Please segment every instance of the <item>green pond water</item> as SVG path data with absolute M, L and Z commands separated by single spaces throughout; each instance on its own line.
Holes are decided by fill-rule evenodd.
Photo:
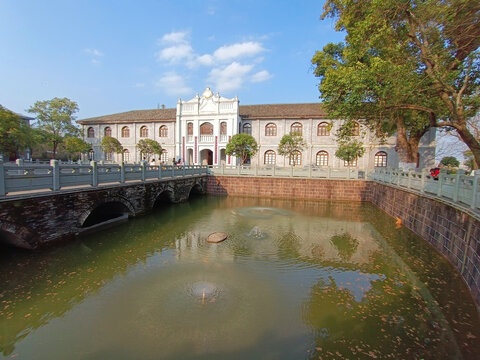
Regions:
M 478 359 L 480 355 L 480 324 L 478 312 L 465 285 L 447 262 L 422 240 L 404 228 L 395 229 L 395 221 L 370 204 L 294 201 L 206 196 L 192 199 L 182 204 L 164 204 L 157 211 L 114 228 L 80 238 L 69 244 L 33 253 L 2 247 L 0 258 L 0 358 L 35 359 L 428 359 Z M 218 244 L 206 243 L 207 235 L 218 231 L 229 233 L 227 240 Z

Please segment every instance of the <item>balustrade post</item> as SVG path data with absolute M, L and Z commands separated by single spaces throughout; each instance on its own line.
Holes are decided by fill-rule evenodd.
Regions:
M 172 165 L 172 175 L 171 175 L 173 179 L 175 176 L 175 165 Z
M 425 168 L 423 168 L 421 172 L 421 188 L 420 190 L 423 194 L 425 191 L 426 181 L 428 173 L 428 170 Z
M 476 207 L 478 188 L 478 187 L 480 180 L 480 171 L 478 170 L 473 171 L 473 173 L 474 175 L 472 185 L 472 200 L 471 207 L 472 209 L 476 209 L 477 205 Z
M 0 160 L 0 196 L 5 196 L 6 194 L 5 178 L 4 165 L 3 161 Z
M 159 164 L 158 173 L 158 178 L 161 179 L 162 177 L 162 170 L 163 164 L 161 163 Z
M 52 190 L 55 191 L 59 190 L 60 188 L 60 176 L 59 161 L 57 160 L 50 160 L 50 165 L 52 168 Z
M 122 161 L 120 165 L 120 183 L 125 183 L 125 165 L 123 161 Z
M 465 174 L 465 171 L 460 169 L 456 172 L 454 191 L 453 196 L 453 201 L 456 202 L 458 201 L 458 197 L 460 189 L 461 180 L 461 176 Z
M 414 170 L 413 169 L 409 169 L 408 172 L 408 176 L 407 185 L 408 189 L 411 189 L 411 183 L 414 172 Z
M 291 165 L 290 177 L 293 177 L 294 173 L 294 165 Z
M 187 176 L 186 175 L 186 169 L 184 164 L 183 166 L 183 177 Z
M 446 173 L 446 171 L 445 170 L 441 170 L 438 176 L 438 182 L 437 180 L 438 185 L 437 190 L 437 196 L 440 197 L 442 196 L 442 189 L 444 180 Z
M 93 187 L 97 187 L 98 185 L 98 172 L 97 163 L 96 161 L 92 161 L 91 160 L 90 165 L 92 168 L 92 185 Z
M 140 166 L 141 164 L 141 181 L 144 182 L 145 182 L 146 176 L 146 163 L 145 161 L 141 161 Z
M 274 162 L 273 167 L 273 175 L 275 178 L 276 172 L 276 165 Z
M 237 165 L 237 172 L 239 176 L 241 172 L 241 165 Z

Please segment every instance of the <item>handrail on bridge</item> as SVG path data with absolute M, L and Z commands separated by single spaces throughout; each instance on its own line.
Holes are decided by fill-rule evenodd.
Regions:
M 96 187 L 101 184 L 117 183 L 121 184 L 131 181 L 138 181 L 157 180 L 167 178 L 180 178 L 189 176 L 204 175 L 208 174 L 208 166 L 190 165 L 151 165 L 144 162 L 137 164 L 104 164 L 93 161 L 88 165 L 76 164 L 60 164 L 58 160 L 51 160 L 49 165 L 30 163 L 26 164 L 18 160 L 16 164 L 5 164 L 0 161 L 0 197 L 4 197 L 9 193 L 23 192 L 36 190 L 55 191 L 70 187 L 87 186 Z
M 473 175 L 467 175 L 463 169 L 456 170 L 456 174 L 449 174 L 443 168 L 437 176 L 431 175 L 429 169 L 413 170 L 406 171 L 401 169 L 381 168 L 376 168 L 374 172 L 369 175 L 370 179 L 378 182 L 392 185 L 400 188 L 404 188 L 412 190 L 454 203 L 464 207 L 465 205 L 469 207 L 473 210 L 479 209 L 480 205 L 479 197 L 480 191 L 479 187 L 480 183 L 480 172 L 474 170 Z

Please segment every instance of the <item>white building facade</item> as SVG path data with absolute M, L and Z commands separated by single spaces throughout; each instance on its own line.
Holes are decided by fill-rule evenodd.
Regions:
M 80 120 L 78 121 L 83 127 L 85 140 L 92 145 L 89 157 L 94 160 L 137 162 L 143 159 L 137 148 L 138 141 L 146 138 L 155 140 L 165 149 L 160 159 L 155 154 L 156 160 L 165 163 L 176 161 L 191 165 L 206 164 L 214 166 L 236 166 L 240 160 L 225 154 L 226 146 L 233 135 L 241 132 L 251 134 L 256 140 L 259 146 L 258 152 L 249 162 L 253 165 L 265 165 L 288 166 L 294 163 L 297 166 L 328 166 L 335 167 L 354 166 L 364 169 L 372 169 L 376 167 L 398 167 L 399 163 L 398 155 L 395 149 L 396 136 L 389 137 L 383 143 L 371 133 L 358 124 L 351 135 L 364 144 L 366 151 L 364 155 L 353 163 L 347 164 L 335 156 L 338 145 L 336 141 L 335 132 L 341 124 L 340 120 L 329 119 L 319 103 L 293 104 L 275 104 L 239 106 L 239 98 L 225 98 L 207 88 L 204 92 L 187 101 L 179 99 L 175 109 L 140 110 Z M 294 132 L 300 133 L 306 144 L 305 148 L 291 159 L 278 155 L 278 145 L 283 135 Z M 419 149 L 419 167 L 430 167 L 434 165 L 435 153 L 435 130 L 431 130 L 422 138 Z M 124 154 L 105 154 L 101 151 L 100 144 L 103 136 L 111 136 L 117 138 L 124 148 Z

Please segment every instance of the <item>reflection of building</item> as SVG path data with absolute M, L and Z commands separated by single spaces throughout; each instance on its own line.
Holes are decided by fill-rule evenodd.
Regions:
M 91 156 L 97 160 L 122 160 L 115 154 L 103 154 L 100 149 L 100 141 L 105 136 L 112 136 L 118 138 L 124 148 L 123 161 L 132 162 L 142 160 L 136 146 L 140 139 L 150 138 L 158 141 L 164 150 L 161 160 L 165 162 L 182 159 L 186 164 L 236 165 L 239 160 L 225 155 L 226 145 L 232 136 L 241 132 L 251 134 L 259 143 L 259 150 L 256 156 L 250 160 L 251 164 L 286 166 L 290 164 L 342 167 L 348 165 L 334 156 L 337 146 L 334 135 L 340 121 L 328 119 L 320 104 L 316 103 L 296 104 L 255 105 L 240 106 L 238 97 L 229 99 L 214 93 L 207 87 L 201 96 L 197 95 L 189 101 L 178 100 L 176 109 L 139 110 L 79 120 L 85 131 L 86 141 L 92 144 Z M 351 135 L 363 142 L 367 150 L 364 156 L 349 165 L 365 168 L 372 168 L 376 166 L 398 167 L 398 156 L 395 150 L 395 137 L 388 138 L 385 144 L 381 144 L 371 133 L 357 124 Z M 305 149 L 289 159 L 278 154 L 277 147 L 283 135 L 292 132 L 301 133 L 307 145 Z M 425 134 L 420 147 L 420 167 L 433 165 L 435 154 L 435 130 Z

